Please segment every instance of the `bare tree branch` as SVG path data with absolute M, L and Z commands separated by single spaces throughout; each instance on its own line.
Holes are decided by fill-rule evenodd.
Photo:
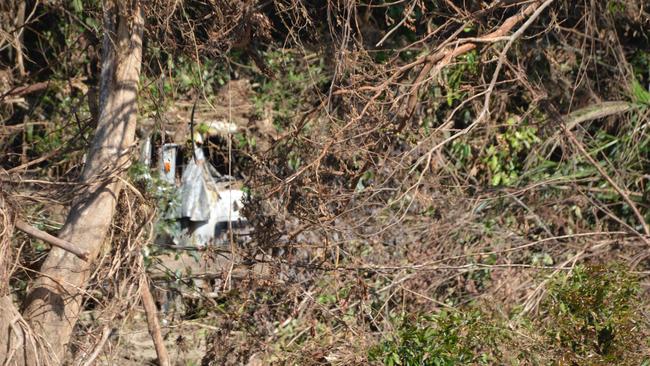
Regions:
M 89 253 L 81 249 L 77 246 L 67 241 L 60 239 L 49 234 L 32 226 L 25 222 L 21 220 L 16 220 L 15 224 L 16 228 L 33 237 L 48 243 L 52 245 L 74 254 L 81 259 L 88 262 L 89 257 Z

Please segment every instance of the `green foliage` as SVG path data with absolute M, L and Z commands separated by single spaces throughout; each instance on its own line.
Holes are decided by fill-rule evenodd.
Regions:
M 629 61 L 633 69 L 635 78 L 639 81 L 639 84 L 650 82 L 650 52 L 640 49 L 636 50 Z
M 241 133 L 237 133 L 236 135 L 235 133 L 235 140 L 237 145 L 237 149 L 244 149 L 249 148 L 254 149 L 257 145 L 257 141 L 255 137 L 253 136 L 249 136 L 245 134 Z
M 633 101 L 646 106 L 650 106 L 650 92 L 646 89 L 635 79 L 631 84 L 631 93 Z
M 623 13 L 625 10 L 625 6 L 624 2 L 620 1 L 610 0 L 607 4 L 608 11 L 613 15 L 615 15 L 619 13 Z
M 362 191 L 373 183 L 374 174 L 372 170 L 367 170 L 358 181 L 356 186 L 355 189 L 358 193 Z
M 156 232 L 174 237 L 180 234 L 180 224 L 178 220 L 171 215 L 180 207 L 180 199 L 178 190 L 172 185 L 160 178 L 158 172 L 152 173 L 149 167 L 139 162 L 134 162 L 129 169 L 128 175 L 130 180 L 153 201 L 156 202 L 159 213 L 156 224 Z M 150 263 L 150 256 L 156 253 L 145 252 L 145 261 L 148 266 Z
M 163 49 L 152 44 L 146 51 L 152 59 L 165 60 L 156 66 L 163 68 L 161 74 L 149 75 L 142 73 L 140 83 L 144 91 L 139 98 L 140 114 L 147 115 L 165 112 L 180 98 L 184 98 L 190 95 L 194 95 L 198 92 L 209 97 L 216 95 L 219 89 L 225 85 L 230 79 L 230 72 L 227 63 L 209 59 L 204 60 L 200 63 L 188 57 L 171 57 Z M 201 132 L 201 128 L 208 128 L 198 124 L 197 129 Z
M 72 0 L 71 2 L 72 8 L 73 8 L 75 12 L 80 13 L 83 11 L 83 2 L 80 0 Z
M 473 158 L 471 145 L 461 140 L 454 140 L 451 147 L 451 154 L 455 157 L 456 167 L 459 168 L 463 167 L 466 164 Z
M 539 253 L 536 253 L 532 254 L 531 259 L 531 264 L 535 266 L 550 266 L 554 264 L 554 260 L 553 260 L 552 256 L 547 253 L 543 252 Z
M 550 279 L 546 294 L 540 305 L 540 315 L 532 317 L 521 316 L 511 319 L 501 318 L 492 313 L 471 308 L 464 310 L 457 308 L 412 320 L 406 317 L 393 334 L 369 350 L 369 360 L 387 365 L 494 365 L 499 364 L 522 365 L 639 365 L 648 362 L 647 323 L 643 316 L 638 279 L 621 266 L 590 266 L 578 265 L 569 273 L 560 273 Z
M 301 157 L 293 150 L 288 154 L 287 164 L 290 169 L 295 172 L 299 169 L 302 163 Z
M 504 340 L 505 334 L 490 318 L 480 311 L 472 310 L 464 312 L 451 310 L 423 317 L 414 322 L 405 319 L 393 339 L 387 340 L 372 348 L 369 352 L 370 361 L 379 361 L 388 366 L 398 365 L 409 366 L 429 365 L 434 366 L 469 365 L 493 365 L 500 357 L 496 345 Z
M 466 78 L 477 75 L 478 71 L 478 56 L 476 51 L 472 51 L 460 57 L 460 61 L 456 66 L 445 69 L 444 74 L 447 85 L 447 93 L 446 98 L 448 106 L 452 106 L 455 101 L 463 99 L 465 97 L 465 93 L 461 91 L 461 86 Z
M 290 52 L 281 51 L 269 51 L 264 54 L 266 64 L 276 77 L 270 79 L 266 77 L 261 78 L 254 85 L 256 93 L 253 98 L 254 107 L 259 117 L 263 116 L 267 106 L 272 107 L 272 118 L 274 126 L 279 130 L 287 128 L 298 111 L 308 98 L 308 94 L 313 88 L 322 86 L 327 79 L 324 69 L 324 61 L 321 57 L 311 61 L 307 61 Z
M 547 297 L 542 306 L 548 315 L 544 323 L 544 328 L 550 343 L 560 354 L 558 360 L 570 360 L 573 364 L 588 365 L 615 364 L 640 364 L 642 360 L 636 351 L 642 348 L 638 342 L 644 339 L 642 319 L 639 311 L 641 307 L 638 280 L 621 267 L 616 266 L 608 267 L 600 266 L 577 266 L 571 273 L 559 275 L 552 280 Z
M 534 147 L 540 143 L 537 128 L 528 124 L 526 120 L 519 122 L 517 117 L 510 117 L 506 122 L 505 127 L 497 132 L 492 138 L 492 142 L 482 149 L 478 151 L 468 142 L 472 140 L 462 138 L 454 141 L 448 150 L 456 169 L 465 172 L 471 176 L 489 177 L 489 185 L 494 186 L 513 186 L 519 183 L 524 175 L 536 180 L 542 178 L 540 174 L 526 165 L 528 160 L 532 155 Z M 482 171 L 486 174 L 476 174 Z M 537 169 L 543 168 L 538 165 Z
M 199 123 L 195 128 L 198 133 L 202 135 L 206 135 L 209 131 L 210 127 L 207 124 L 203 123 Z
M 193 89 L 197 89 L 204 86 L 207 88 L 206 92 L 211 92 L 215 91 L 226 84 L 231 79 L 226 64 L 212 60 L 206 60 L 200 64 L 193 60 L 180 57 L 175 62 L 170 58 L 168 61 L 168 68 L 174 71 L 177 89 L 176 92 L 182 94 L 186 93 Z
M 40 93 L 36 103 L 31 102 L 25 117 L 29 119 L 46 120 L 48 123 L 26 124 L 23 146 L 27 148 L 24 152 L 29 156 L 44 154 L 59 149 L 62 153 L 56 156 L 57 160 L 49 162 L 50 173 L 55 174 L 57 165 L 63 170 L 68 170 L 67 164 L 73 162 L 68 153 L 84 148 L 90 138 L 90 114 L 87 101 L 87 91 L 90 84 L 86 72 L 87 66 L 93 62 L 96 54 L 78 46 L 89 41 L 92 37 L 97 35 L 97 29 L 91 27 L 96 2 L 71 1 L 61 4 L 44 4 L 34 9 L 37 18 L 46 18 L 49 25 L 41 30 L 38 22 L 30 25 L 30 30 L 24 32 L 25 65 L 31 75 L 24 82 L 28 84 L 48 80 L 46 91 Z M 44 17 L 39 11 L 47 12 L 48 16 Z M 74 16 L 77 21 L 70 21 L 69 16 Z
M 523 124 L 517 124 L 516 118 L 509 118 L 507 121 L 507 127 L 505 131 L 496 135 L 496 142 L 488 147 L 482 161 L 487 167 L 491 175 L 491 186 L 511 186 L 515 184 L 522 173 L 524 156 L 530 151 L 532 146 L 540 141 L 536 134 L 537 132 L 536 128 Z
M 448 300 L 448 305 L 494 295 L 501 302 L 521 300 L 535 270 L 516 266 L 550 266 L 572 254 L 579 243 L 546 242 L 523 244 L 565 234 L 615 230 L 639 223 L 614 189 L 582 154 L 556 130 L 555 118 L 548 118 L 544 103 L 554 106 L 560 116 L 596 101 L 620 101 L 627 57 L 634 74 L 625 98 L 638 105 L 633 111 L 582 122 L 573 131 L 590 156 L 638 203 L 639 210 L 649 218 L 647 178 L 649 149 L 647 109 L 650 104 L 650 54 L 643 38 L 643 20 L 627 17 L 636 10 L 634 2 L 608 0 L 587 6 L 555 1 L 506 55 L 513 67 L 503 70 L 491 101 L 491 118 L 469 131 L 461 131 L 473 121 L 498 51 L 488 44 L 456 58 L 439 76 L 422 81 L 416 110 L 397 137 L 392 132 L 404 98 L 423 66 L 417 59 L 457 45 L 462 38 L 487 35 L 526 5 L 495 2 L 487 8 L 478 2 L 400 2 L 380 0 L 361 2 L 351 7 L 333 3 L 301 2 L 292 12 L 278 4 L 259 6 L 238 17 L 239 6 L 188 3 L 169 14 L 147 14 L 147 33 L 138 113 L 141 120 L 155 119 L 157 128 L 169 130 L 168 119 L 160 114 L 175 104 L 186 107 L 198 96 L 214 98 L 231 77 L 251 80 L 255 93 L 253 100 L 258 117 L 269 117 L 278 130 L 293 132 L 297 114 L 311 109 L 298 133 L 276 134 L 250 123 L 259 140 L 240 132 L 233 137 L 237 149 L 270 148 L 250 165 L 257 175 L 242 167 L 250 191 L 267 194 L 268 182 L 301 171 L 298 179 L 284 182 L 293 193 L 314 188 L 314 197 L 297 195 L 302 210 L 277 211 L 254 228 L 256 233 L 288 232 L 304 226 L 305 234 L 278 236 L 278 240 L 257 240 L 241 250 L 243 266 L 266 251 L 264 245 L 286 245 L 288 254 L 269 264 L 272 276 L 250 276 L 232 283 L 234 290 L 209 301 L 227 321 L 217 332 L 223 336 L 215 345 L 227 351 L 237 335 L 247 334 L 246 347 L 258 355 L 274 347 L 284 354 L 277 364 L 345 363 L 386 320 L 398 312 L 430 314 L 435 303 L 412 297 L 420 293 Z M 519 323 L 480 311 L 459 308 L 422 317 L 405 315 L 395 330 L 370 351 L 371 360 L 393 365 L 512 364 L 578 364 L 648 364 L 637 351 L 644 346 L 643 309 L 636 279 L 620 268 L 579 267 L 552 279 L 536 316 L 528 315 Z M 55 149 L 69 154 L 87 146 L 93 127 L 85 98 L 88 87 L 97 87 L 101 30 L 100 1 L 71 0 L 57 5 L 40 4 L 25 30 L 23 47 L 29 71 L 18 79 L 11 44 L 3 55 L 8 77 L 6 89 L 48 80 L 47 91 L 5 103 L 12 141 L 7 142 L 5 169 L 19 165 L 21 146 L 28 161 Z M 129 177 L 146 197 L 159 206 L 158 233 L 178 234 L 178 222 L 169 215 L 177 206 L 177 191 L 141 164 L 132 165 Z M 458 131 L 463 134 L 443 149 L 451 159 L 436 159 L 413 187 L 418 195 L 410 195 L 412 157 Z M 39 166 L 55 167 L 71 181 L 82 164 L 80 150 L 76 157 L 57 155 L 24 172 L 27 180 L 62 178 L 62 174 L 40 175 Z M 463 269 L 431 272 L 431 278 L 402 277 L 405 271 L 375 270 L 372 266 L 407 266 L 442 261 Z M 257 28 L 245 49 L 221 54 L 265 13 L 273 25 L 272 40 L 261 39 Z M 288 268 L 320 246 L 320 237 L 336 246 L 336 270 L 328 270 L 331 254 L 316 255 L 309 265 Z M 591 255 L 633 258 L 638 247 L 631 244 L 620 250 L 603 246 Z M 335 86 L 343 91 L 321 105 L 334 65 L 341 71 Z M 337 120 L 345 122 L 370 100 L 366 113 L 347 130 L 335 134 Z M 326 30 L 344 28 L 346 11 L 354 17 L 351 39 Z M 332 146 L 315 169 L 304 169 L 327 141 Z M 314 17 L 299 28 L 288 19 L 301 12 Z M 486 186 L 519 186 L 532 181 L 541 183 L 518 190 L 486 189 Z M 288 207 L 285 195 L 269 195 L 274 207 Z M 214 36 L 211 43 L 189 44 L 186 35 L 199 39 Z M 399 296 L 400 277 L 415 291 Z M 414 147 L 409 154 L 392 151 L 391 144 Z M 270 76 L 255 72 L 256 64 L 267 64 Z M 304 354 L 306 362 L 291 362 L 291 352 Z M 49 247 L 42 242 L 34 242 L 38 256 Z M 203 7 L 210 11 L 203 20 L 193 17 Z M 175 35 L 156 28 L 160 18 Z M 169 276 L 177 281 L 189 275 L 179 270 Z M 172 22 L 180 13 L 188 29 Z M 206 134 L 208 125 L 198 123 L 195 131 Z M 266 206 L 260 206 L 259 222 L 266 219 Z M 529 119 L 507 118 L 516 110 Z M 221 24 L 211 32 L 200 23 Z M 22 138 L 16 132 L 23 120 L 26 127 Z M 589 42 L 604 34 L 610 42 Z M 507 121 L 503 127 L 491 128 L 493 121 Z M 34 269 L 39 260 L 20 261 Z M 261 55 L 263 63 L 251 61 L 254 53 Z M 547 27 L 556 18 L 564 27 Z M 353 187 L 347 177 L 361 175 Z M 528 351 L 532 359 L 521 358 L 520 350 Z M 315 223 L 321 223 L 318 233 L 310 235 Z M 236 28 L 221 22 L 236 19 Z M 209 316 L 203 307 L 194 316 Z M 328 17 L 318 17 L 327 4 Z M 323 292 L 312 286 L 322 280 Z M 61 203 L 69 197 L 53 195 Z M 545 128 L 539 132 L 530 121 Z M 24 292 L 27 280 L 17 286 Z M 193 49 L 181 57 L 182 48 Z M 147 264 L 155 253 L 146 253 Z M 370 161 L 372 168 L 359 171 Z M 374 46 L 384 36 L 383 46 Z M 423 133 L 415 127 L 422 121 Z

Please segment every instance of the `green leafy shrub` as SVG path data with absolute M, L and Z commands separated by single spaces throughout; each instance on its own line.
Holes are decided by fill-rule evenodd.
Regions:
M 405 320 L 400 327 L 396 336 L 392 339 L 387 340 L 372 348 L 369 353 L 369 360 L 391 366 L 396 365 L 410 366 L 423 365 L 441 366 L 450 365 L 493 365 L 501 357 L 497 349 L 498 344 L 505 340 L 506 334 L 501 327 L 483 312 L 473 310 L 464 312 L 454 310 L 450 311 L 442 311 L 436 314 L 422 317 L 415 322 Z
M 487 167 L 491 175 L 491 186 L 510 186 L 514 185 L 522 174 L 524 161 L 523 157 L 527 155 L 533 145 L 540 141 L 536 134 L 537 132 L 536 128 L 522 123 L 518 123 L 514 117 L 507 120 L 507 127 L 505 131 L 496 136 L 496 143 L 489 146 L 483 159 L 483 162 Z
M 519 316 L 508 319 L 495 313 L 473 308 L 462 310 L 458 308 L 413 320 L 403 320 L 397 330 L 385 340 L 371 348 L 369 352 L 370 361 L 392 366 L 397 365 L 565 365 L 569 366 L 598 365 L 650 365 L 650 345 L 648 341 L 647 321 L 643 316 L 643 303 L 640 295 L 638 279 L 621 266 L 581 266 L 568 273 L 560 273 L 550 280 L 547 293 L 540 305 L 540 315 L 535 317 Z
M 323 85 L 327 80 L 324 65 L 324 61 L 321 57 L 305 63 L 305 58 L 287 51 L 270 51 L 263 54 L 266 64 L 276 77 L 272 78 L 262 76 L 253 85 L 256 93 L 253 97 L 253 103 L 258 116 L 263 116 L 265 107 L 270 106 L 272 110 L 272 116 L 273 123 L 278 130 L 282 130 L 286 128 L 300 109 L 300 105 L 309 97 L 310 91 Z
M 556 353 L 555 364 L 582 365 L 638 365 L 643 363 L 643 347 L 645 327 L 640 314 L 641 305 L 638 280 L 619 266 L 608 267 L 604 266 L 578 266 L 570 273 L 557 276 L 550 285 L 548 294 L 541 307 L 546 313 L 544 327 L 549 344 Z
M 447 105 L 451 107 L 455 101 L 460 101 L 465 97 L 466 93 L 462 91 L 462 86 L 467 78 L 478 74 L 478 56 L 476 51 L 472 51 L 460 57 L 456 66 L 443 70 L 447 87 L 447 92 L 446 97 Z

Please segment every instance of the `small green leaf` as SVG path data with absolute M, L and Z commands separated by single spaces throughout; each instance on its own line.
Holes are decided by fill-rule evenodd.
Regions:
M 72 0 L 72 6 L 75 12 L 80 13 L 83 11 L 83 5 L 82 0 Z
M 637 103 L 646 105 L 650 106 L 650 92 L 643 87 L 636 79 L 634 79 L 631 86 L 632 100 Z

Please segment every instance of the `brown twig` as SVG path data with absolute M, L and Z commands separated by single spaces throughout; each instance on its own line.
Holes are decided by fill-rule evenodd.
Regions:
M 44 81 L 28 85 L 17 87 L 10 90 L 1 95 L 0 98 L 1 99 L 8 96 L 21 96 L 39 91 L 46 89 L 49 85 L 50 81 Z
M 20 76 L 25 77 L 27 74 L 24 63 L 23 42 L 23 30 L 25 19 L 26 1 L 19 2 L 15 20 L 16 30 L 14 33 L 14 46 L 16 53 L 16 61 Z
M 83 366 L 90 366 L 94 364 L 94 360 L 98 357 L 102 350 L 105 344 L 109 338 L 112 332 L 111 327 L 105 326 L 102 333 L 102 336 L 92 352 L 83 364 Z
M 53 246 L 55 246 L 71 253 L 75 255 L 84 261 L 88 261 L 89 257 L 89 253 L 81 249 L 77 246 L 67 241 L 60 239 L 49 234 L 32 226 L 25 222 L 19 219 L 17 219 L 15 223 L 16 228 L 33 237 L 48 243 Z
M 422 83 L 428 76 L 434 65 L 440 61 L 443 61 L 436 67 L 439 69 L 448 64 L 455 58 L 476 48 L 478 43 L 491 43 L 505 40 L 509 41 L 501 54 L 495 75 L 498 76 L 498 71 L 505 58 L 506 53 L 512 44 L 553 0 L 548 0 L 544 3 L 538 2 L 531 3 L 521 12 L 509 18 L 496 30 L 482 37 L 462 39 L 455 42 L 453 48 L 446 47 L 435 53 L 423 57 L 417 61 L 424 64 L 410 90 L 406 108 L 406 116 L 410 116 L 413 112 L 416 106 L 418 98 L 418 90 Z M 504 37 L 511 29 L 529 15 L 531 15 L 525 24 L 511 36 Z M 497 78 L 493 77 L 493 81 L 490 85 L 493 90 Z M 489 99 L 490 91 L 486 95 L 486 99 Z M 486 111 L 481 114 L 484 115 Z
M 142 301 L 145 310 L 149 332 L 152 338 L 158 358 L 158 362 L 160 366 L 169 366 L 170 364 L 169 356 L 164 343 L 159 323 L 157 317 L 157 311 L 154 300 L 149 288 L 149 281 L 148 281 L 145 273 L 143 273 L 141 279 L 141 284 L 140 288 Z
M 6 171 L 8 173 L 14 173 L 27 168 L 30 166 L 41 163 L 41 162 L 49 160 L 52 157 L 57 155 L 62 150 L 62 146 L 57 148 L 56 148 L 45 154 L 41 156 L 40 157 L 15 167 L 11 168 Z
M 600 174 L 625 201 L 633 212 L 643 229 L 645 237 L 641 237 L 646 244 L 650 244 L 650 229 L 645 221 L 644 217 L 630 198 L 628 193 L 619 187 L 616 183 L 598 163 L 594 160 L 577 139 L 573 133 L 569 130 L 565 124 L 562 124 L 562 128 L 569 139 L 584 157 L 597 169 Z

